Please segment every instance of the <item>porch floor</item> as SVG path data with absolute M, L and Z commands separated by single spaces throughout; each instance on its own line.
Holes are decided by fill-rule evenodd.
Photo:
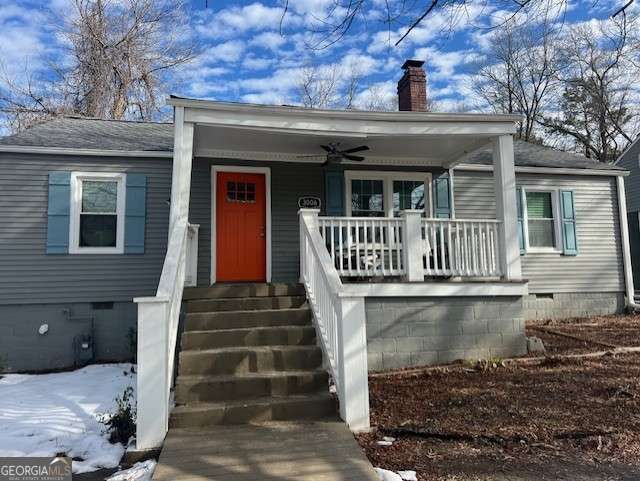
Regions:
M 264 481 L 285 481 L 294 480 L 317 481 L 344 481 L 348 480 L 377 481 L 377 477 L 371 465 L 345 424 L 341 422 L 322 422 L 269 423 L 256 425 L 230 425 L 213 427 L 205 429 L 169 429 L 153 480 L 158 481 L 199 481 L 203 480 Z

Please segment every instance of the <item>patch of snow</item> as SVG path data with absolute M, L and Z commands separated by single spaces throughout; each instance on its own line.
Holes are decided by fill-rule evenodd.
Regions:
M 394 443 L 391 441 L 379 440 L 381 441 L 377 441 L 377 444 L 381 446 L 390 446 Z
M 389 442 L 393 442 L 397 439 L 393 437 L 384 436 L 386 437 L 383 437 L 383 440 Z
M 375 467 L 377 468 L 374 468 L 379 477 L 380 481 L 403 481 L 401 477 L 396 473 L 395 472 Z
M 417 477 L 416 472 L 411 470 L 406 470 L 408 471 L 398 471 L 398 475 L 405 481 L 417 481 Z
M 154 460 L 147 460 L 147 461 L 136 463 L 131 468 L 116 472 L 104 481 L 150 481 L 154 472 L 157 462 Z
M 114 411 L 116 397 L 121 395 L 125 388 L 136 384 L 136 377 L 131 371 L 132 364 L 109 364 L 105 365 L 93 365 L 71 372 L 36 375 L 8 374 L 0 379 L 0 457 L 34 456 L 49 457 L 59 453 L 64 453 L 73 458 L 82 458 L 81 462 L 73 460 L 73 473 L 80 473 L 94 471 L 101 468 L 112 468 L 118 466 L 125 449 L 122 445 L 109 443 L 105 428 L 97 419 L 103 414 Z

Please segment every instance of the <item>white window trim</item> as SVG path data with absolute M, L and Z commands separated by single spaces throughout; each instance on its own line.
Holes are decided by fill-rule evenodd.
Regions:
M 126 193 L 126 174 L 122 173 L 88 172 L 72 172 L 71 176 L 70 195 L 70 217 L 69 254 L 124 254 L 124 239 L 125 217 Z M 86 180 L 90 180 L 105 181 L 109 180 L 117 182 L 117 203 L 116 207 L 117 223 L 116 227 L 117 231 L 116 243 L 116 247 L 83 247 L 79 246 L 81 201 L 81 183 Z
M 561 227 L 562 229 L 559 207 L 559 188 L 536 186 L 521 186 L 521 199 L 523 214 L 523 231 L 525 246 L 525 250 L 526 254 L 546 253 L 563 254 L 562 245 Z M 554 239 L 555 247 L 531 247 L 529 241 L 528 215 L 526 192 L 546 192 L 551 194 L 553 222 L 554 228 Z
M 352 202 L 351 204 L 352 189 L 351 184 L 353 180 L 383 180 L 383 203 L 386 217 L 393 217 L 393 181 L 412 180 L 423 180 L 425 184 L 425 192 L 427 192 L 427 217 L 433 217 L 432 187 L 432 177 L 431 173 L 425 172 L 385 171 L 344 170 L 345 180 L 345 203 L 347 216 L 352 216 Z

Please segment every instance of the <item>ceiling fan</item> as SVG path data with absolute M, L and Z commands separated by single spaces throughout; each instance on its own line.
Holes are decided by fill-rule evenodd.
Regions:
M 365 145 L 343 150 L 339 150 L 339 143 L 330 143 L 327 145 L 320 145 L 321 148 L 327 152 L 326 157 L 326 161 L 321 165 L 325 165 L 328 163 L 338 163 L 344 160 L 358 161 L 359 162 L 365 160 L 363 156 L 351 155 L 358 152 L 368 151 L 369 147 Z M 298 156 L 299 158 L 306 157 L 317 157 L 317 155 L 307 155 L 303 156 Z

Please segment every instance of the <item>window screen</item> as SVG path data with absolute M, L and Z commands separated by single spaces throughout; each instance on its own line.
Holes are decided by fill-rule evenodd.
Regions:
M 528 239 L 530 247 L 555 247 L 555 238 L 553 212 L 552 197 L 551 192 L 526 192 L 526 205 L 528 221 Z
M 84 180 L 82 184 L 82 191 L 79 233 L 79 247 L 116 247 L 117 233 L 117 199 L 118 183 L 113 181 L 106 181 Z
M 352 215 L 358 217 L 384 217 L 383 184 L 383 180 L 365 180 L 355 179 L 351 181 Z

